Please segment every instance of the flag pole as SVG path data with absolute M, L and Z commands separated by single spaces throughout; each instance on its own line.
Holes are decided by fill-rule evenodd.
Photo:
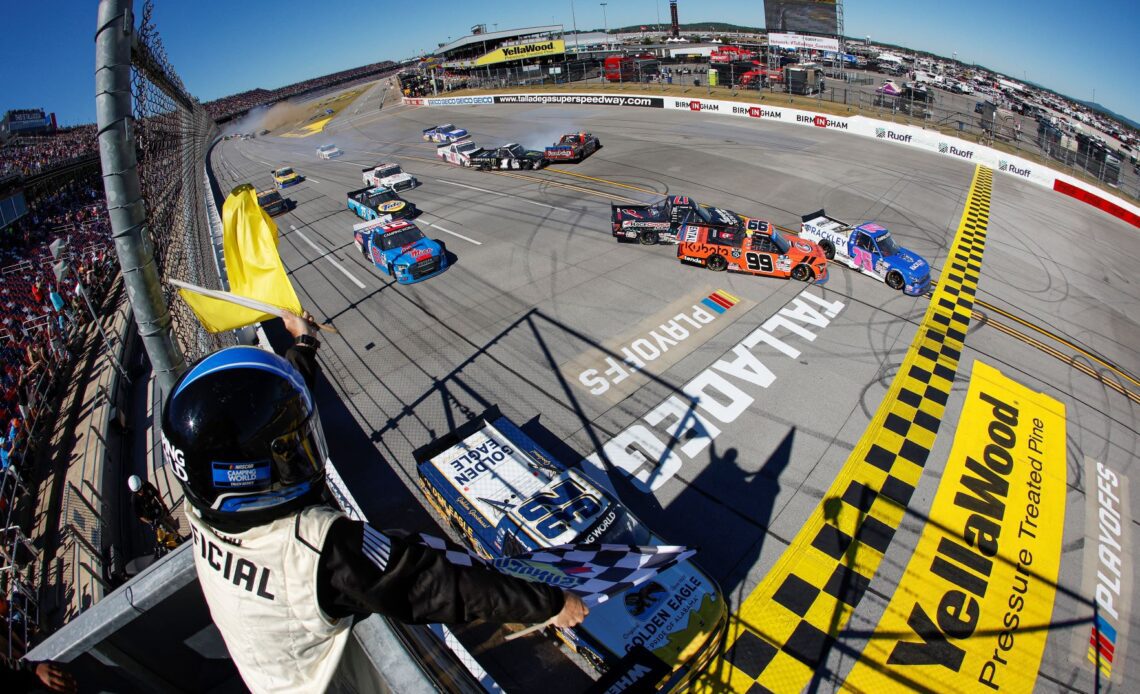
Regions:
M 546 627 L 553 625 L 557 616 L 556 615 L 541 623 L 530 626 L 520 631 L 509 634 L 503 639 L 506 641 L 511 641 L 521 637 L 540 630 Z
M 176 279 L 171 278 L 166 281 L 174 286 L 185 289 L 212 298 L 228 302 L 275 316 L 283 318 L 287 310 L 258 300 L 224 291 L 208 289 Z M 323 331 L 335 334 L 339 334 L 338 330 L 331 326 L 315 323 L 316 327 Z

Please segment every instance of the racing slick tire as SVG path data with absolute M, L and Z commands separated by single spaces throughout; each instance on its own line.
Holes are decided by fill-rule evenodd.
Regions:
M 659 238 L 657 231 L 648 230 L 640 233 L 638 237 L 639 242 L 643 245 L 657 245 Z
M 792 269 L 791 278 L 798 281 L 808 282 L 813 279 L 813 273 L 809 266 L 805 264 L 801 264 Z
M 905 284 L 901 273 L 894 271 L 888 273 L 885 279 L 887 286 L 896 290 L 901 290 Z
M 718 272 L 726 270 L 728 265 L 727 259 L 724 256 L 716 254 L 709 257 L 706 262 L 706 267 L 714 272 Z
M 819 242 L 819 245 L 825 256 L 829 260 L 833 260 L 835 255 L 835 246 L 829 241 L 825 239 Z

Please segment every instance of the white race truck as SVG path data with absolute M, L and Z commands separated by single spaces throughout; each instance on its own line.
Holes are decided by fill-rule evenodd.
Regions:
M 482 153 L 483 149 L 479 147 L 471 140 L 464 140 L 459 142 L 443 144 L 437 147 L 437 157 L 444 161 L 460 166 L 467 167 L 471 166 L 471 156 L 475 154 Z
M 418 186 L 418 180 L 413 176 L 403 171 L 398 163 L 386 162 L 362 170 L 363 183 L 372 187 L 386 187 L 397 191 L 410 189 Z

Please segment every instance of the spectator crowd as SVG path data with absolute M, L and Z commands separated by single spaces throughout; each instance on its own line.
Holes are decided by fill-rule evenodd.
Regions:
M 390 61 L 383 61 L 288 85 L 275 90 L 255 89 L 208 102 L 203 105 L 211 117 L 217 120 L 223 120 L 240 115 L 254 108 L 271 104 L 293 96 L 367 77 L 378 76 L 385 72 L 395 71 L 397 65 Z
M 94 126 L 84 126 L 61 135 L 19 139 L 0 148 L 0 170 L 9 174 L 23 192 L 28 213 L 0 230 L 0 551 L 0 632 L 4 637 L 0 661 L 20 656 L 35 630 L 34 611 L 27 608 L 35 592 L 21 567 L 35 556 L 16 510 L 25 496 L 36 494 L 34 465 L 38 446 L 49 440 L 41 416 L 57 406 L 62 374 L 68 373 L 80 328 L 91 320 L 91 313 L 78 288 L 81 283 L 96 312 L 118 271 L 98 163 L 76 169 L 62 169 L 76 159 L 94 152 Z M 59 258 L 66 261 L 66 271 L 58 278 L 51 244 L 58 239 L 67 242 L 59 251 Z M 25 179 L 42 173 L 41 177 L 30 183 Z
M 97 153 L 96 126 L 92 123 L 45 135 L 20 135 L 14 137 L 0 148 L 0 178 L 10 175 L 32 176 L 48 169 Z

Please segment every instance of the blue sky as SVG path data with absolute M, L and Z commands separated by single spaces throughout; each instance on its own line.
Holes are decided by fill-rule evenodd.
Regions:
M 246 0 L 240 3 L 218 0 L 157 0 L 156 19 L 172 62 L 192 93 L 204 101 L 255 87 L 271 88 L 379 60 L 404 58 L 467 34 L 472 24 L 485 23 L 493 30 L 550 23 L 571 24 L 571 1 L 537 3 L 532 0 L 401 2 L 369 0 Z M 1124 0 L 1090 3 L 1054 0 L 961 0 L 945 3 L 909 0 L 849 0 L 845 5 L 847 36 L 862 36 L 976 62 L 1081 99 L 1095 101 L 1140 122 L 1140 81 L 1136 77 L 1138 53 L 1135 34 L 1140 25 L 1140 3 Z M 95 121 L 93 87 L 95 0 L 58 0 L 51 2 L 16 0 L 4 8 L 6 30 L 0 45 L 0 110 L 38 106 L 57 113 L 62 125 Z M 762 1 L 679 0 L 680 21 L 725 21 L 762 27 Z M 668 0 L 610 0 L 605 9 L 609 27 L 628 25 L 668 21 Z M 579 30 L 603 27 L 603 12 L 598 2 L 577 0 L 573 4 Z

